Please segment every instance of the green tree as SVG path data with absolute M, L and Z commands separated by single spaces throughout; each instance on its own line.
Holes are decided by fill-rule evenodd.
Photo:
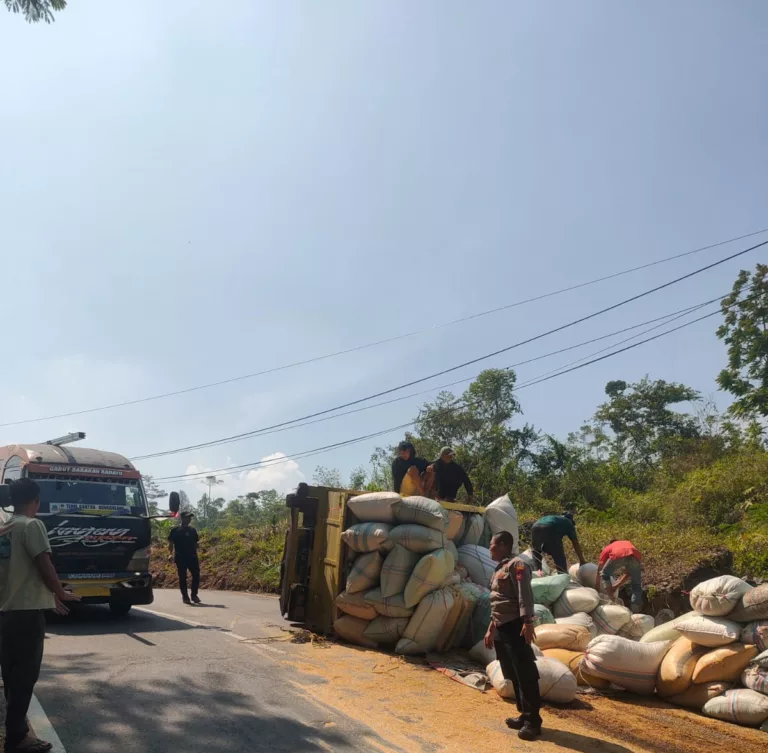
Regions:
M 728 366 L 718 374 L 717 381 L 720 388 L 730 393 L 735 398 L 730 410 L 733 416 L 743 419 L 765 419 L 768 414 L 768 265 L 758 264 L 753 274 L 743 269 L 735 281 L 731 294 L 722 300 L 723 324 L 717 329 L 717 336 L 727 344 Z
M 596 427 L 586 429 L 594 437 L 608 443 L 614 458 L 632 463 L 652 464 L 670 444 L 679 439 L 694 439 L 700 436 L 698 423 L 694 415 L 674 411 L 669 407 L 680 403 L 700 401 L 701 397 L 697 391 L 682 384 L 657 380 L 651 381 L 647 376 L 638 382 L 630 384 L 620 380 L 608 382 L 604 388 L 609 400 L 598 407 L 594 417 Z M 611 435 L 606 434 L 606 429 L 610 429 Z
M 194 511 L 198 524 L 201 529 L 206 529 L 215 527 L 219 522 L 221 517 L 221 513 L 226 501 L 222 498 L 211 499 L 207 494 L 203 494 L 197 505 L 196 510 Z
M 417 447 L 418 453 L 431 461 L 436 459 L 442 446 L 452 446 L 456 451 L 456 459 L 465 469 L 473 480 L 477 501 L 484 505 L 506 493 L 529 463 L 532 449 L 539 435 L 529 424 L 519 428 L 512 427 L 513 418 L 522 412 L 515 394 L 516 373 L 510 369 L 490 369 L 482 372 L 458 400 L 451 392 L 442 392 L 431 402 L 422 407 L 415 423 L 416 433 L 410 438 Z
M 359 466 L 351 471 L 348 486 L 347 488 L 354 490 L 362 490 L 366 489 L 368 482 L 368 475 L 366 470 L 363 466 Z
M 392 460 L 395 454 L 395 447 L 386 448 L 378 447 L 371 453 L 370 462 L 372 468 L 369 481 L 366 488 L 370 491 L 385 491 L 394 489 L 394 482 L 391 469 Z
M 168 496 L 168 493 L 159 487 L 157 483 L 151 475 L 142 475 L 142 481 L 147 499 L 148 507 L 150 515 L 157 515 L 159 511 L 158 501 Z
M 343 484 L 339 470 L 334 468 L 327 468 L 323 466 L 317 466 L 313 475 L 313 483 L 318 486 L 322 486 L 340 489 L 343 488 Z
M 219 524 L 241 529 L 255 526 L 276 525 L 282 520 L 288 517 L 288 509 L 285 505 L 285 498 L 275 490 L 271 489 L 248 493 L 229 502 L 219 519 Z
M 60 11 L 66 8 L 67 0 L 4 0 L 6 6 L 8 10 L 17 14 L 22 12 L 29 23 L 35 23 L 43 21 L 49 24 L 55 20 L 54 15 L 54 11 Z

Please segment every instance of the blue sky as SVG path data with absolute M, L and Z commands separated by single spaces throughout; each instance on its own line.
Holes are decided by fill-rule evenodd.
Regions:
M 0 245 L 3 263 L 4 368 L 0 372 L 0 424 L 132 399 L 268 368 L 446 321 L 768 226 L 768 64 L 763 53 L 768 6 L 761 2 L 614 3 L 430 2 L 154 2 L 108 3 L 75 1 L 49 28 L 0 11 L 1 70 Z M 0 428 L 0 443 L 41 440 L 73 430 L 86 430 L 90 445 L 134 456 L 247 431 L 336 405 L 492 351 L 663 282 L 750 244 L 744 241 L 579 291 L 347 356 L 179 397 L 78 417 Z M 562 437 L 592 414 L 609 379 L 651 377 L 682 381 L 710 396 L 726 354 L 711 319 L 650 345 L 520 393 L 526 420 Z M 424 397 L 263 438 L 143 462 L 142 472 L 165 476 L 307 450 L 407 422 Z M 606 316 L 487 362 L 500 367 L 728 292 L 737 270 L 768 258 L 762 250 Z M 270 486 L 287 489 L 322 464 L 343 470 L 366 463 L 373 447 L 399 439 L 397 434 L 304 460 L 227 478 L 224 495 Z M 578 352 L 519 368 L 521 382 L 583 354 Z M 472 366 L 434 385 L 477 373 Z M 200 484 L 187 484 L 189 496 L 200 496 Z

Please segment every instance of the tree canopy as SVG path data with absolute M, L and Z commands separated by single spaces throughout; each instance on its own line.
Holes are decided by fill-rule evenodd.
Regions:
M 744 419 L 764 419 L 768 414 L 768 265 L 758 264 L 754 272 L 741 271 L 734 284 L 731 294 L 721 301 L 724 321 L 717 331 L 717 335 L 727 344 L 728 365 L 716 376 L 719 387 L 735 397 L 731 410 L 734 416 Z
M 50 24 L 55 20 L 54 11 L 60 11 L 65 9 L 67 5 L 67 0 L 4 0 L 6 6 L 9 11 L 17 14 L 22 13 L 28 23 L 37 23 L 41 21 Z

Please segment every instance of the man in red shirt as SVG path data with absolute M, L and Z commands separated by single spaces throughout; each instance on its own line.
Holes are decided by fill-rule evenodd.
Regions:
M 627 582 L 631 580 L 631 607 L 633 613 L 639 613 L 642 606 L 643 598 L 641 574 L 642 555 L 630 541 L 613 539 L 603 550 L 600 556 L 596 580 L 596 587 L 599 592 L 602 578 L 603 589 L 610 599 L 614 599 L 614 594 L 624 586 Z M 612 577 L 616 570 L 623 567 L 626 573 L 615 586 L 612 581 Z

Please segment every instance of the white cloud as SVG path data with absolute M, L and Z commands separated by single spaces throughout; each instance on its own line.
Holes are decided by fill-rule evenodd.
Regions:
M 229 499 L 251 492 L 272 489 L 285 493 L 295 490 L 299 482 L 305 480 L 305 476 L 296 461 L 287 458 L 284 452 L 275 452 L 260 459 L 265 465 L 249 470 L 220 476 L 220 480 L 224 483 L 215 487 L 212 491 L 213 496 Z M 204 476 L 198 479 L 184 482 L 191 500 L 196 501 L 202 494 L 207 492 L 207 486 L 204 482 Z M 191 463 L 184 472 L 188 474 L 208 473 L 213 469 Z M 228 459 L 228 465 L 235 465 Z

